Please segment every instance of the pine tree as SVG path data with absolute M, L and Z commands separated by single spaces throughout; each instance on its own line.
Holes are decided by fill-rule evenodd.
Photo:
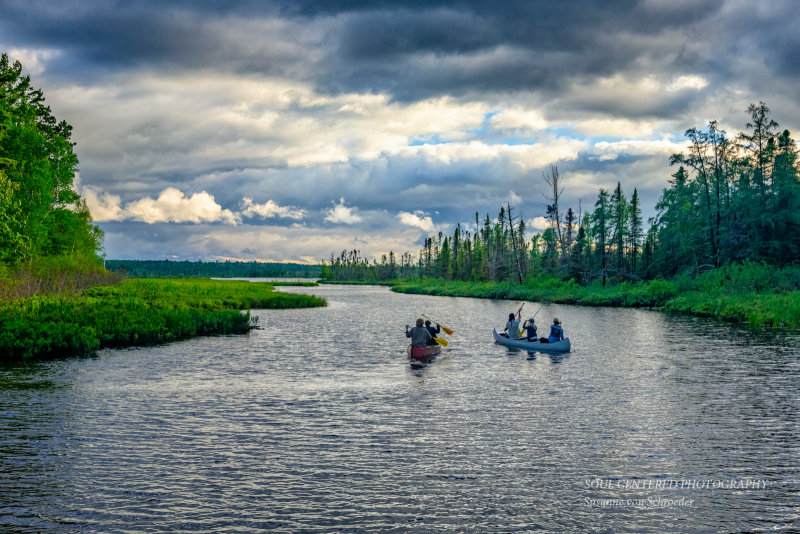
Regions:
M 629 211 L 628 220 L 629 224 L 630 264 L 630 269 L 633 274 L 637 274 L 637 262 L 642 234 L 642 216 L 638 194 L 638 190 L 635 188 L 629 204 Z
M 624 274 L 625 265 L 624 258 L 626 247 L 628 228 L 628 222 L 629 208 L 619 181 L 611 197 L 610 208 L 612 236 L 611 240 L 616 250 L 616 269 L 619 274 Z
M 602 286 L 606 286 L 608 269 L 607 262 L 607 252 L 609 229 L 609 196 L 607 190 L 601 188 L 599 192 L 598 199 L 595 204 L 595 210 L 592 216 L 593 224 L 593 233 L 596 239 L 596 251 L 599 257 L 602 281 Z

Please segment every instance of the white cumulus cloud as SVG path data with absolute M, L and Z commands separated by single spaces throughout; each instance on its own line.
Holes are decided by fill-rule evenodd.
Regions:
M 503 110 L 494 115 L 491 119 L 491 124 L 493 128 L 500 130 L 545 130 L 549 125 L 539 110 L 526 110 L 517 108 Z
M 527 224 L 527 228 L 536 230 L 541 232 L 547 229 L 550 225 L 549 220 L 544 217 L 541 216 L 530 219 Z
M 418 210 L 412 213 L 403 211 L 398 213 L 397 217 L 403 225 L 418 228 L 429 233 L 434 231 L 435 227 L 431 217 L 427 215 L 423 212 Z
M 121 200 L 120 196 L 105 192 L 101 192 L 89 187 L 84 187 L 82 193 L 91 214 L 94 222 L 104 222 L 125 219 L 123 211 L 120 205 Z
M 328 214 L 325 218 L 325 221 L 340 224 L 354 224 L 362 221 L 363 219 L 357 212 L 357 208 L 352 207 L 348 207 L 344 204 L 344 200 L 343 196 L 335 206 L 327 210 Z
M 281 206 L 272 200 L 268 200 L 262 204 L 254 203 L 252 199 L 245 197 L 241 200 L 243 208 L 240 214 L 245 217 L 252 217 L 259 216 L 266 219 L 271 218 L 287 218 L 297 220 L 302 219 L 305 215 L 305 210 L 297 208 L 293 206 Z
M 220 221 L 235 225 L 238 221 L 238 217 L 229 210 L 223 208 L 217 203 L 212 195 L 204 191 L 186 197 L 183 192 L 173 187 L 168 187 L 162 191 L 157 199 L 147 197 L 131 203 L 126 206 L 126 212 L 133 218 L 147 223 L 166 222 L 190 222 L 195 223 Z
M 221 222 L 236 225 L 241 217 L 227 209 L 223 209 L 208 192 L 204 191 L 187 196 L 175 187 L 168 187 L 162 191 L 156 199 L 145 197 L 129 203 L 123 209 L 119 195 L 98 192 L 92 188 L 84 188 L 83 193 L 94 220 L 99 222 L 124 220 L 129 219 L 139 220 L 149 224 L 163 222 L 190 223 Z

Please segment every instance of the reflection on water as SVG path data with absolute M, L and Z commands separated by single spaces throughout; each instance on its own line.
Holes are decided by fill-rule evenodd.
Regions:
M 800 445 L 798 336 L 646 311 L 545 305 L 539 316 L 545 322 L 557 314 L 573 344 L 570 354 L 530 353 L 494 344 L 491 333 L 519 304 L 484 300 L 397 295 L 379 287 L 286 288 L 329 298 L 328 308 L 258 312 L 261 328 L 245 336 L 206 338 L 162 346 L 101 352 L 97 357 L 0 368 L 0 530 L 15 532 L 97 532 L 398 531 L 731 531 L 788 530 L 800 527 Z M 455 330 L 448 347 L 428 365 L 413 369 L 409 364 L 403 327 L 422 313 L 433 315 Z M 765 481 L 760 487 L 742 489 L 738 481 Z

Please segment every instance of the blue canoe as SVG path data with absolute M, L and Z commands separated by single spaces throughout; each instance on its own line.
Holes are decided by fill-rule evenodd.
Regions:
M 557 342 L 551 343 L 530 342 L 525 338 L 518 338 L 514 339 L 501 335 L 497 328 L 494 328 L 493 333 L 496 342 L 504 345 L 531 351 L 562 352 L 569 352 L 571 347 L 569 337 Z

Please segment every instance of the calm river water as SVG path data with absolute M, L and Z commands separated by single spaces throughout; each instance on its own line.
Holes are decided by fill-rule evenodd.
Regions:
M 649 311 L 545 305 L 536 320 L 545 327 L 554 316 L 560 317 L 574 349 L 567 355 L 528 354 L 494 344 L 491 333 L 519 304 L 475 299 L 399 295 L 379 287 L 325 286 L 285 290 L 318 294 L 329 300 L 328 308 L 284 311 L 255 311 L 262 328 L 243 336 L 207 338 L 146 348 L 102 351 L 95 357 L 0 368 L 0 531 L 5 532 L 436 532 L 719 532 L 795 530 L 800 526 L 800 335 L 778 331 L 764 331 Z M 443 354 L 422 370 L 409 366 L 403 329 L 423 312 L 456 330 Z M 530 316 L 539 306 L 529 302 L 524 310 Z

